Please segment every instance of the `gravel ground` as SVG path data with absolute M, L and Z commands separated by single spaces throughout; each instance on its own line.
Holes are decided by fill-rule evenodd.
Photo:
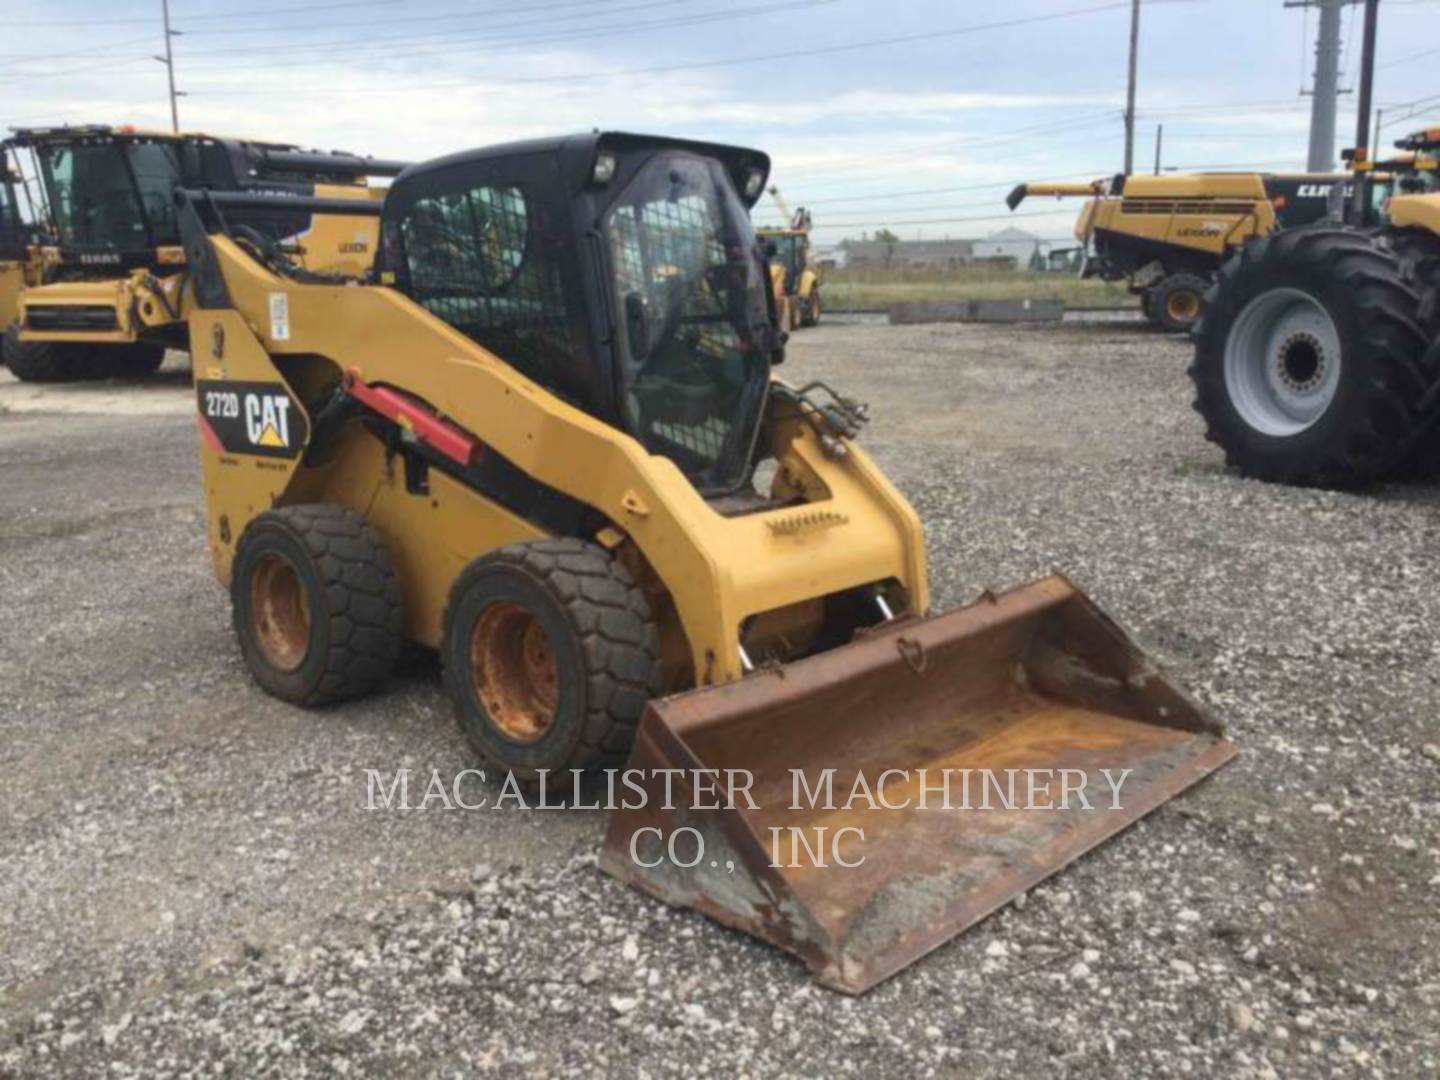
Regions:
M 365 768 L 456 771 L 471 764 L 431 664 L 419 660 L 380 696 L 336 710 L 303 713 L 263 696 L 246 677 L 231 635 L 227 599 L 208 574 L 189 392 L 182 370 L 131 388 L 21 388 L 0 374 L 0 955 L 0 1075 L 671 1074 L 754 1075 L 1437 1075 L 1440 1071 L 1440 727 L 1437 723 L 1440 489 L 1395 486 L 1358 496 L 1282 489 L 1227 476 L 1188 407 L 1184 343 L 1122 325 L 1023 329 L 847 324 L 798 335 L 787 374 L 830 379 L 873 404 L 867 444 L 926 519 L 937 607 L 1063 568 L 1229 724 L 1242 756 L 1216 776 L 860 1000 L 828 993 L 781 953 L 617 885 L 593 865 L 605 823 L 599 813 L 366 811 Z

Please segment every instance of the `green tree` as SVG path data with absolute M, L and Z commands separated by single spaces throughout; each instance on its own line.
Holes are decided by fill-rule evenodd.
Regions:
M 888 229 L 879 229 L 875 235 L 875 240 L 885 245 L 885 265 L 887 270 L 891 268 L 897 247 L 900 242 L 900 236 Z

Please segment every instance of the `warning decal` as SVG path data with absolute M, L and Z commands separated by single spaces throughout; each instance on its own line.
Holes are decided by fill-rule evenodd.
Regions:
M 294 459 L 300 455 L 308 439 L 308 419 L 283 384 L 218 380 L 198 380 L 196 384 L 198 408 L 203 431 L 207 426 L 225 453 Z
M 270 338 L 274 341 L 288 341 L 290 337 L 290 327 L 288 305 L 288 294 L 281 292 L 269 293 Z

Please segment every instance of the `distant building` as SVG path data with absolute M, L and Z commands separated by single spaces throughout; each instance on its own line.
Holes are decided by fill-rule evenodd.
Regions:
M 847 264 L 847 252 L 843 244 L 839 245 L 823 245 L 817 244 L 812 246 L 811 258 L 823 269 L 844 269 Z
M 1013 259 L 1017 266 L 1030 267 L 1041 253 L 1044 242 L 1041 238 L 1017 228 L 1004 229 L 974 243 L 975 256 L 979 259 Z
M 840 245 L 846 260 L 845 265 L 851 268 L 877 267 L 886 268 L 927 268 L 954 269 L 970 264 L 974 258 L 974 242 L 966 240 L 898 240 L 890 243 L 867 239 L 842 241 Z

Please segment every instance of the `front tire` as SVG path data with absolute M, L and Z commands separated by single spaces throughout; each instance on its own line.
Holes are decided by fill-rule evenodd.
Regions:
M 378 534 L 358 514 L 338 506 L 317 504 L 286 507 L 258 515 L 246 528 L 236 549 L 231 586 L 233 620 L 245 660 L 256 681 L 271 695 L 309 708 L 359 696 L 374 689 L 394 668 L 400 651 L 403 622 L 401 595 L 390 556 Z
M 1190 332 L 1203 315 L 1205 295 L 1211 284 L 1204 278 L 1194 273 L 1180 272 L 1166 277 L 1150 290 L 1150 319 L 1158 326 L 1170 332 Z
M 648 601 L 627 570 L 603 549 L 580 540 L 564 539 L 515 544 L 477 559 L 456 579 L 446 608 L 441 653 L 446 681 L 462 730 L 479 757 L 529 783 L 543 771 L 586 770 L 623 762 L 630 749 L 641 713 L 660 685 L 658 637 Z
M 1292 229 L 1251 242 L 1224 266 L 1197 333 L 1195 359 L 1189 371 L 1196 390 L 1195 408 L 1206 421 L 1207 438 L 1221 447 L 1230 466 L 1260 480 L 1301 485 L 1354 488 L 1387 476 L 1413 451 L 1440 404 L 1420 406 L 1437 382 L 1436 361 L 1427 357 L 1428 336 L 1422 323 L 1421 301 L 1401 260 L 1379 236 L 1327 226 Z
M 166 347 L 142 343 L 126 345 L 96 347 L 93 360 L 97 375 L 121 378 L 142 378 L 154 374 L 164 362 Z
M 92 358 L 93 346 L 83 343 L 38 341 L 28 342 L 20 340 L 18 324 L 13 324 L 6 330 L 3 341 L 3 360 L 16 378 L 22 381 L 36 383 L 53 383 L 79 381 L 94 378 Z
M 820 323 L 822 312 L 821 292 L 817 286 L 812 290 L 809 302 L 805 307 L 802 319 L 802 325 L 806 327 L 815 327 Z

